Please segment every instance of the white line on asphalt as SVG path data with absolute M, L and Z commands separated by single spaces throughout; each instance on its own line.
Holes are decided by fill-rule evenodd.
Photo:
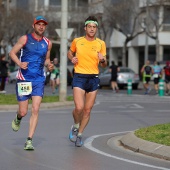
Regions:
M 130 132 L 128 131 L 124 131 L 126 132 L 119 132 L 107 134 L 96 135 L 86 139 L 84 143 L 84 146 L 90 150 L 91 150 L 99 154 L 109 157 L 119 160 L 130 163 L 139 165 L 143 166 L 157 169 L 162 170 L 170 170 L 169 168 L 155 166 L 153 165 L 142 163 L 130 160 L 115 156 L 104 152 L 97 149 L 92 146 L 92 143 L 94 139 L 102 136 L 113 135 L 118 135 Z
M 170 110 L 155 110 L 158 112 L 170 112 Z
M 131 113 L 133 112 L 134 113 L 141 112 L 139 113 L 143 112 L 147 112 L 144 110 L 122 110 L 117 112 Z

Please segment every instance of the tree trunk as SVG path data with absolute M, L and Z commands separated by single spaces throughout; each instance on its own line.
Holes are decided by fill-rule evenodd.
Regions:
M 160 57 L 160 48 L 159 39 L 157 35 L 156 42 L 156 61 L 160 61 L 161 60 Z
M 122 66 L 126 67 L 127 60 L 126 62 L 127 59 L 126 56 L 127 42 L 125 41 L 123 46 L 122 53 Z

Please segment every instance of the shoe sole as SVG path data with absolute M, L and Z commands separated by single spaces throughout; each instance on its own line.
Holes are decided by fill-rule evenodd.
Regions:
M 24 148 L 24 150 L 31 151 L 35 150 L 33 149 L 35 148 Z
M 82 147 L 83 145 L 84 144 L 80 145 L 77 145 L 75 144 L 76 147 Z
M 82 144 L 76 144 L 76 143 L 75 141 L 75 146 L 78 147 L 82 147 L 83 146 L 83 142 Z
M 25 150 L 31 151 L 35 149 L 34 148 L 32 145 L 28 145 L 24 147 L 24 151 Z

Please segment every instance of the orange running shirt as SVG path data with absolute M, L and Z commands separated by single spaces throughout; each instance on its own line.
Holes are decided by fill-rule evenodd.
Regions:
M 98 63 L 99 65 L 98 53 L 96 52 L 100 52 L 103 56 L 106 56 L 106 47 L 105 42 L 96 37 L 96 39 L 92 41 L 88 41 L 85 37 L 80 37 L 74 39 L 71 45 L 70 50 L 75 53 L 75 55 L 78 59 L 78 63 L 75 65 L 74 66 L 75 73 L 88 74 L 99 74 Z

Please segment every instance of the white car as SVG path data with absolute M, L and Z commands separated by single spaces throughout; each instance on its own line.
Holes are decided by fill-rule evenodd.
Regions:
M 132 70 L 131 68 L 125 67 L 118 67 L 120 68 L 120 72 L 118 72 L 117 83 L 119 87 L 119 88 L 123 89 L 126 85 L 127 86 L 129 78 L 132 82 L 132 85 L 133 89 L 138 89 L 138 87 L 140 80 L 139 75 Z M 109 71 L 109 67 L 108 69 L 104 71 L 104 72 L 99 75 L 100 81 L 100 88 L 104 87 L 102 86 L 107 86 L 111 87 L 111 73 Z

